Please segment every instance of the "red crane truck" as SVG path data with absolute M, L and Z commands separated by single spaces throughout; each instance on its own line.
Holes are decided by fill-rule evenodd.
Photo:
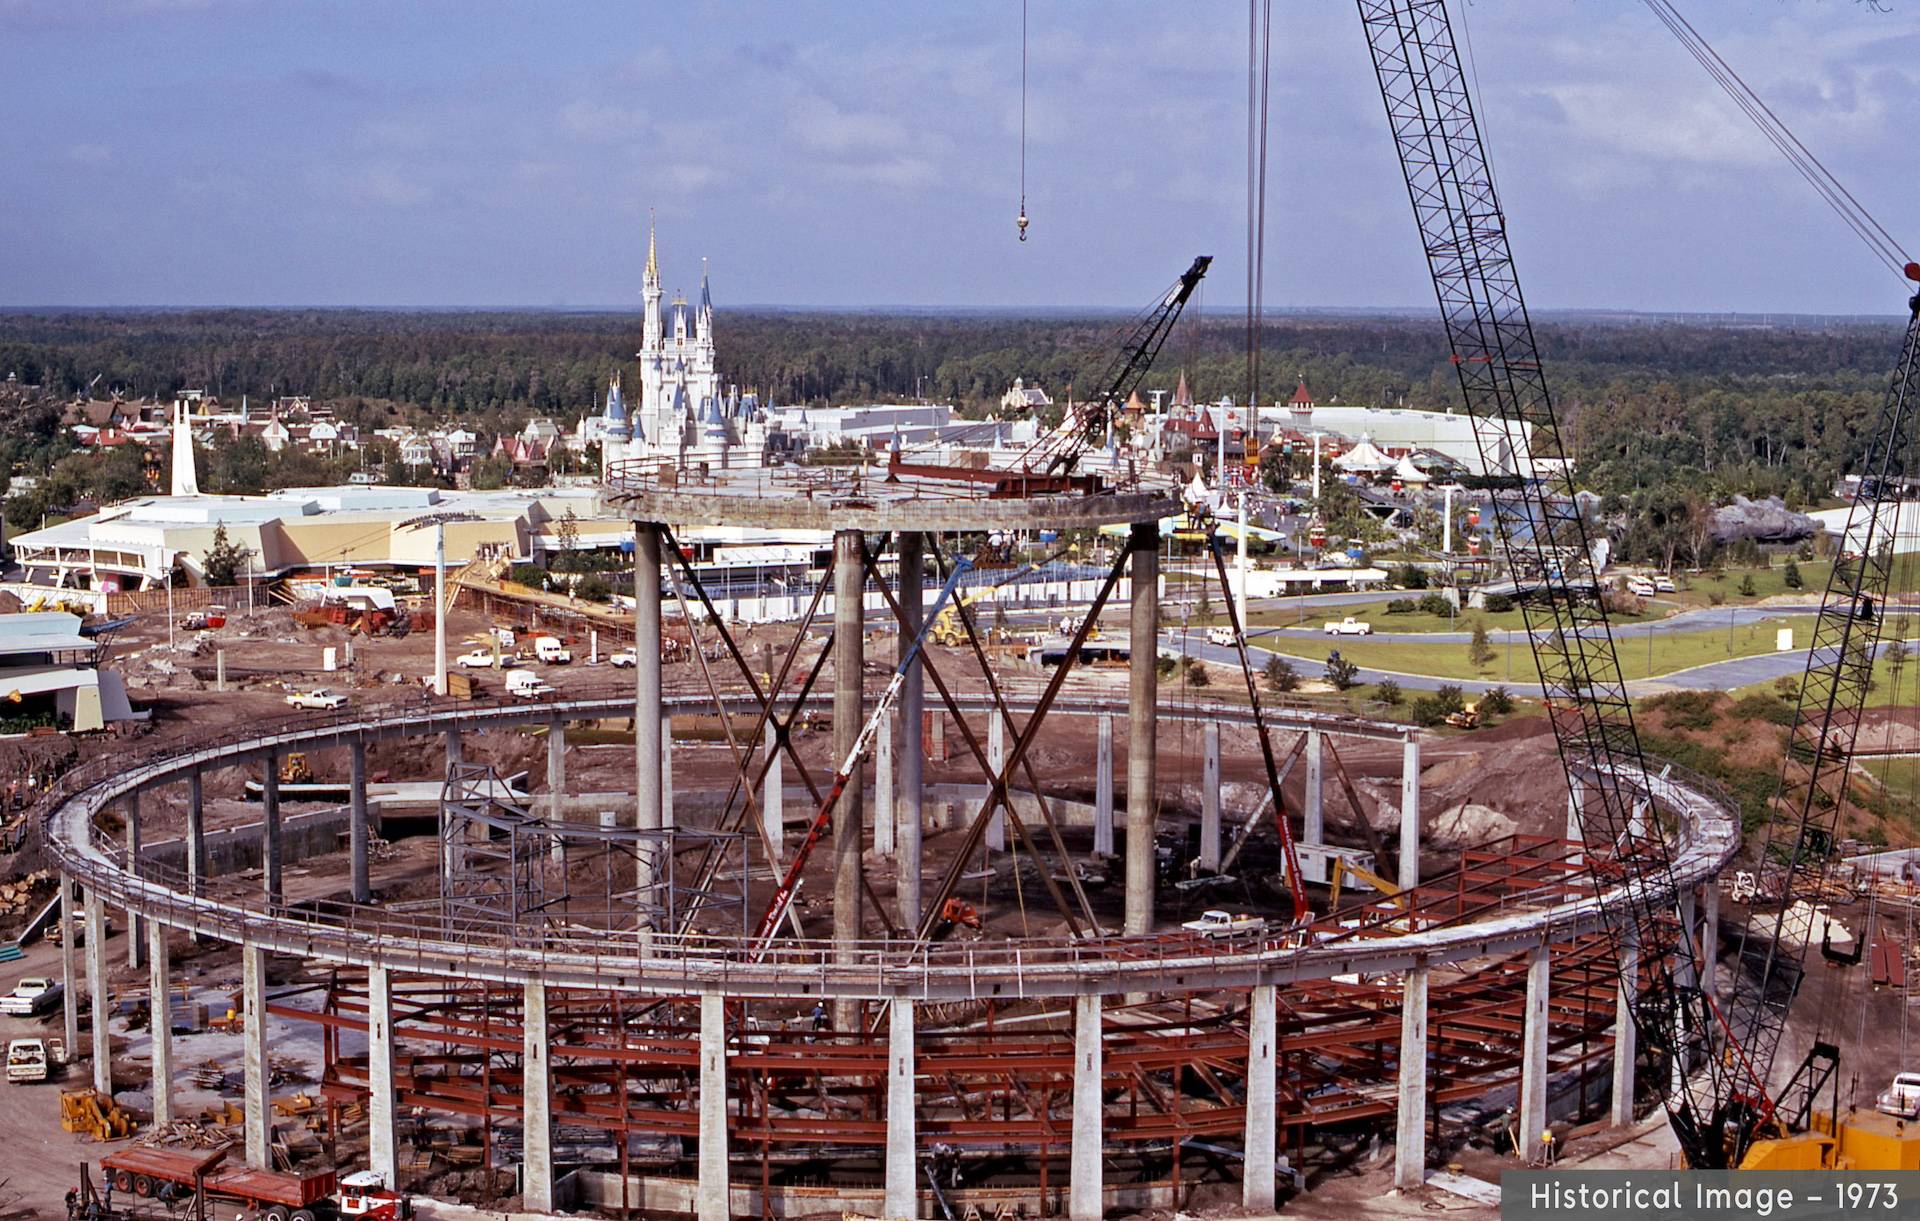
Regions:
M 364 1171 L 338 1178 L 333 1170 L 304 1174 L 221 1165 L 230 1146 L 212 1150 L 184 1150 L 136 1146 L 104 1156 L 99 1163 L 104 1182 L 136 1199 L 156 1199 L 166 1203 L 187 1200 L 202 1192 L 207 1199 L 239 1204 L 257 1211 L 262 1221 L 409 1221 L 413 1214 L 410 1197 L 388 1188 L 379 1175 Z

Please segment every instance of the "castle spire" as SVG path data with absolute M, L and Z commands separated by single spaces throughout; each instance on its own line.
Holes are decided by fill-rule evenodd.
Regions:
M 650 208 L 649 219 L 649 246 L 645 274 L 649 281 L 657 281 L 659 277 L 656 251 L 655 234 L 656 227 L 652 210 Z

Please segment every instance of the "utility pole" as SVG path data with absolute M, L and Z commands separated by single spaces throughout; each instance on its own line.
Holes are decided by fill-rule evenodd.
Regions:
M 448 682 L 446 649 L 445 522 L 443 518 L 436 521 L 435 574 L 435 667 L 434 690 L 438 696 L 445 697 L 448 693 Z

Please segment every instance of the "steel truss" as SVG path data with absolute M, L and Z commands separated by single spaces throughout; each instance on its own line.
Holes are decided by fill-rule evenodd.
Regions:
M 740 834 L 679 827 L 656 830 L 557 821 L 535 816 L 504 796 L 509 791 L 490 766 L 457 762 L 450 768 L 441 799 L 439 819 L 441 914 L 449 934 L 464 936 L 508 934 L 514 941 L 539 940 L 545 932 L 592 930 L 630 932 L 646 928 L 676 927 L 684 912 L 705 912 L 701 931 L 728 936 L 745 935 L 747 880 L 743 870 L 733 878 L 684 873 L 675 865 L 682 852 L 696 851 L 741 860 L 743 849 Z M 637 864 L 647 861 L 651 885 L 636 888 Z
M 1575 498 L 1571 470 L 1516 271 L 1501 209 L 1444 0 L 1358 0 L 1358 7 L 1468 412 L 1488 424 L 1474 432 L 1485 463 L 1516 481 L 1495 516 L 1502 545 L 1517 581 L 1538 584 L 1546 596 L 1521 601 L 1559 749 L 1571 780 L 1576 767 L 1590 775 L 1594 794 L 1582 823 L 1591 846 L 1607 848 L 1608 880 L 1625 888 L 1628 903 L 1606 908 L 1609 933 L 1617 947 L 1634 940 L 1655 965 L 1631 1008 L 1641 1044 L 1660 1063 L 1680 1062 L 1701 1072 L 1678 1072 L 1666 1105 L 1690 1162 L 1698 1167 L 1725 1164 L 1719 1134 L 1740 1068 L 1712 1052 L 1719 1015 L 1698 985 L 1697 948 L 1674 916 L 1677 896 L 1666 826 L 1637 809 L 1650 786 L 1594 568 L 1588 527 Z

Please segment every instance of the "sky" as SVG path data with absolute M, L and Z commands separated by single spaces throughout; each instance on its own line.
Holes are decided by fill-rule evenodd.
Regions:
M 1025 164 L 1029 241 L 1014 240 L 1021 193 L 1021 7 L 1019 0 L 494 2 L 490 0 L 0 0 L 0 307 L 258 305 L 636 308 L 651 216 L 667 289 L 694 296 L 707 258 L 717 306 L 1044 308 L 1145 306 L 1200 252 L 1217 256 L 1201 306 L 1245 307 L 1247 6 L 1234 0 L 1029 0 Z M 1453 6 L 1478 75 L 1481 108 L 1523 282 L 1534 308 L 1894 314 L 1905 294 L 1635 0 L 1479 0 Z M 1432 299 L 1354 6 L 1344 0 L 1276 0 L 1273 37 L 1265 297 L 1270 308 L 1430 307 Z M 1920 0 L 1680 0 L 1679 7 L 1894 235 L 1920 250 L 1910 132 L 1920 109 Z

